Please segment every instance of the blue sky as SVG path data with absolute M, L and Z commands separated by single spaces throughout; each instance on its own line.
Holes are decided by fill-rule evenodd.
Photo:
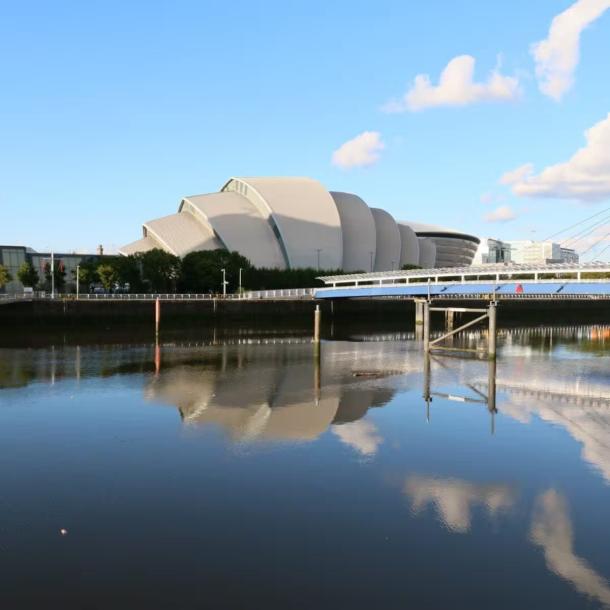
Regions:
M 99 242 L 111 250 L 140 237 L 142 221 L 175 212 L 181 196 L 217 190 L 230 175 L 306 175 L 319 179 L 328 189 L 355 192 L 372 205 L 386 208 L 398 218 L 448 225 L 483 236 L 541 239 L 610 205 L 610 152 L 604 157 L 610 131 L 603 122 L 610 111 L 610 10 L 603 12 L 604 0 L 579 0 L 577 10 L 599 12 L 580 33 L 572 85 L 552 95 L 541 91 L 531 44 L 548 38 L 552 20 L 575 3 L 571 0 L 513 0 L 509 2 L 449 0 L 418 3 L 400 1 L 162 2 L 21 2 L 0 4 L 0 243 L 26 244 L 38 249 L 93 250 Z M 435 89 L 448 62 L 466 54 L 475 59 L 474 82 L 483 89 L 458 103 Z M 586 172 L 595 172 L 596 192 L 578 191 L 578 167 L 559 167 L 586 145 L 585 131 L 600 123 L 598 145 L 585 160 Z M 367 131 L 384 147 L 345 168 L 332 162 L 333 152 Z M 419 74 L 430 75 L 422 107 L 410 108 L 404 99 Z M 508 91 L 484 89 L 493 70 Z M 530 163 L 510 184 L 499 184 L 502 175 Z M 399 100 L 400 112 L 387 112 L 388 101 Z M 489 223 L 488 216 L 513 219 Z M 552 44 L 570 45 L 559 36 Z M 569 26 L 579 15 L 568 15 Z

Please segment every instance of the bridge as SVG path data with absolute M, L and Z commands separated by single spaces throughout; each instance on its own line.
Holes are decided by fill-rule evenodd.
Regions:
M 507 264 L 431 269 L 419 269 L 352 274 L 319 277 L 327 286 L 314 290 L 314 298 L 319 299 L 396 297 L 408 298 L 489 299 L 493 300 L 516 299 L 610 299 L 610 263 L 593 262 L 589 263 L 562 263 L 541 265 Z

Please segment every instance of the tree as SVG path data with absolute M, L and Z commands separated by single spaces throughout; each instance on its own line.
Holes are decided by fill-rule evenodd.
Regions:
M 242 268 L 242 281 L 244 281 L 248 272 L 253 268 L 249 260 L 235 251 L 231 252 L 221 249 L 215 250 L 192 252 L 186 255 L 182 261 L 180 287 L 182 291 L 198 293 L 208 292 L 221 293 L 222 289 L 223 274 L 221 269 L 225 269 L 225 276 L 228 283 L 227 292 L 236 292 L 239 284 L 239 269 Z
M 402 265 L 401 270 L 422 269 L 421 268 L 421 266 L 413 264 L 405 263 L 407 264 Z
M 18 270 L 17 275 L 18 279 L 24 286 L 33 288 L 37 286 L 39 282 L 39 274 L 30 262 L 26 261 L 21 264 Z
M 55 290 L 60 290 L 64 287 L 65 283 L 65 277 L 66 273 L 64 264 L 61 260 L 57 261 L 57 259 L 54 263 L 54 280 Z M 50 262 L 46 262 L 44 266 L 44 273 L 46 281 L 46 285 L 47 289 L 50 289 L 52 285 L 51 278 L 51 266 Z
M 164 251 L 164 250 L 156 248 L 141 254 L 142 275 L 144 280 L 148 282 L 151 291 L 161 293 L 175 291 L 177 283 L 180 277 L 181 265 L 180 258 Z
M 2 288 L 11 281 L 12 281 L 12 277 L 8 270 L 5 266 L 1 265 L 0 266 L 0 288 Z
M 131 292 L 139 292 L 143 290 L 142 271 L 143 264 L 142 261 L 142 256 L 139 252 L 131 255 L 119 257 L 113 261 L 113 265 L 117 271 L 118 281 L 123 286 L 128 284 Z
M 106 264 L 101 264 L 97 267 L 96 272 L 99 280 L 106 291 L 110 291 L 113 285 L 117 279 L 117 274 L 115 269 L 112 265 Z
M 78 267 L 78 280 L 81 287 L 84 286 L 86 291 L 89 291 L 91 284 L 93 284 L 100 281 L 97 272 L 97 265 L 98 267 L 97 259 L 93 257 L 88 257 L 81 260 Z M 75 283 L 77 279 L 77 269 L 75 268 L 72 273 L 73 273 Z

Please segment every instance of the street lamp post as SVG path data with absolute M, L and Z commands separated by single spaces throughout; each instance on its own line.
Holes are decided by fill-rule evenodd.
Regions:
M 370 251 L 370 270 L 372 273 L 373 269 L 373 256 L 374 252 L 372 251 Z
M 242 289 L 242 268 L 239 268 L 239 293 L 241 297 Z
M 323 249 L 318 248 L 317 250 L 316 248 L 317 256 L 317 269 L 319 272 L 320 268 L 320 254 L 322 250 Z
M 79 295 L 80 273 L 80 265 L 77 265 L 76 268 L 76 296 L 77 300 L 79 299 Z
M 54 254 L 55 253 L 51 252 L 51 298 L 54 299 L 55 297 L 55 286 L 54 267 Z
M 227 284 L 226 279 L 226 271 L 223 267 L 222 269 L 223 279 L 222 283 L 223 289 L 223 296 L 226 296 L 226 288 Z

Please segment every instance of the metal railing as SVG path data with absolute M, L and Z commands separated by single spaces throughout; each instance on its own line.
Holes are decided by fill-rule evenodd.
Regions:
M 73 293 L 55 293 L 54 298 L 49 292 L 13 293 L 0 294 L 0 304 L 11 302 L 54 299 L 59 300 L 104 301 L 149 301 L 158 299 L 164 301 L 237 300 L 249 300 L 282 299 L 291 300 L 312 299 L 315 288 L 300 288 L 298 289 L 286 289 L 251 291 L 247 291 L 240 294 L 182 293 L 82 293 L 78 296 Z

